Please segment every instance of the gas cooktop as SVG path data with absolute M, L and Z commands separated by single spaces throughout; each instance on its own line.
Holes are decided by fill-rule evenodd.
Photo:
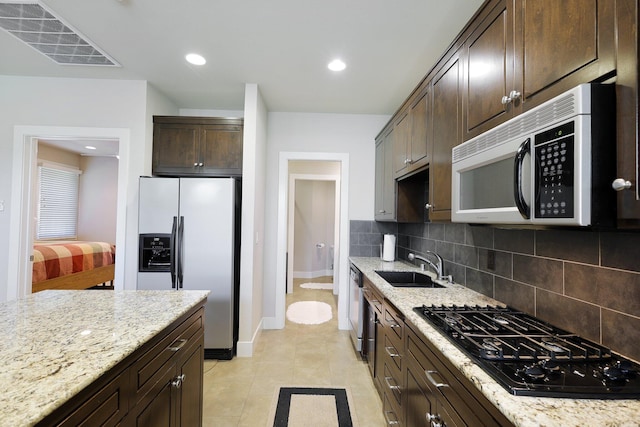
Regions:
M 413 309 L 427 320 L 512 394 L 547 397 L 622 399 L 640 398 L 640 365 L 632 361 L 612 353 L 609 349 L 526 314 L 507 307 L 483 306 L 424 306 Z

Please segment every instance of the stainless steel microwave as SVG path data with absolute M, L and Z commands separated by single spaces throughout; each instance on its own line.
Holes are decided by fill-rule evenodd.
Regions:
M 592 83 L 580 85 L 452 149 L 452 221 L 468 223 L 552 225 L 569 226 L 609 226 L 615 221 L 616 199 L 611 183 L 615 178 L 616 145 L 615 128 L 615 90 L 613 85 Z

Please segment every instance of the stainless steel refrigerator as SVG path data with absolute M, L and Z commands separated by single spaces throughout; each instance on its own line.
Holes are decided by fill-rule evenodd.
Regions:
M 231 359 L 235 353 L 238 326 L 237 301 L 239 282 L 239 244 L 240 180 L 235 178 L 183 178 L 141 177 L 139 185 L 139 261 L 137 290 L 210 290 L 205 309 L 205 358 Z

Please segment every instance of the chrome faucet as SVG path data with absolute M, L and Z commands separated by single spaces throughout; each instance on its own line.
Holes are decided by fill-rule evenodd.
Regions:
M 424 253 L 432 255 L 436 259 L 436 263 L 429 260 L 413 253 L 408 253 L 408 260 L 413 261 L 416 259 L 423 261 L 434 269 L 437 275 L 437 280 L 446 280 L 450 282 L 452 281 L 452 277 L 450 275 L 446 276 L 443 275 L 444 263 L 442 257 L 438 254 L 429 250 Z

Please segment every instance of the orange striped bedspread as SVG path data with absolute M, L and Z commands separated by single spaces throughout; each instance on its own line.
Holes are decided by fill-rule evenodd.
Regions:
M 66 241 L 48 242 L 46 244 L 38 243 L 34 244 L 34 257 L 32 278 L 32 282 L 34 283 L 70 274 L 89 270 L 114 263 L 115 257 L 115 245 L 104 242 Z

